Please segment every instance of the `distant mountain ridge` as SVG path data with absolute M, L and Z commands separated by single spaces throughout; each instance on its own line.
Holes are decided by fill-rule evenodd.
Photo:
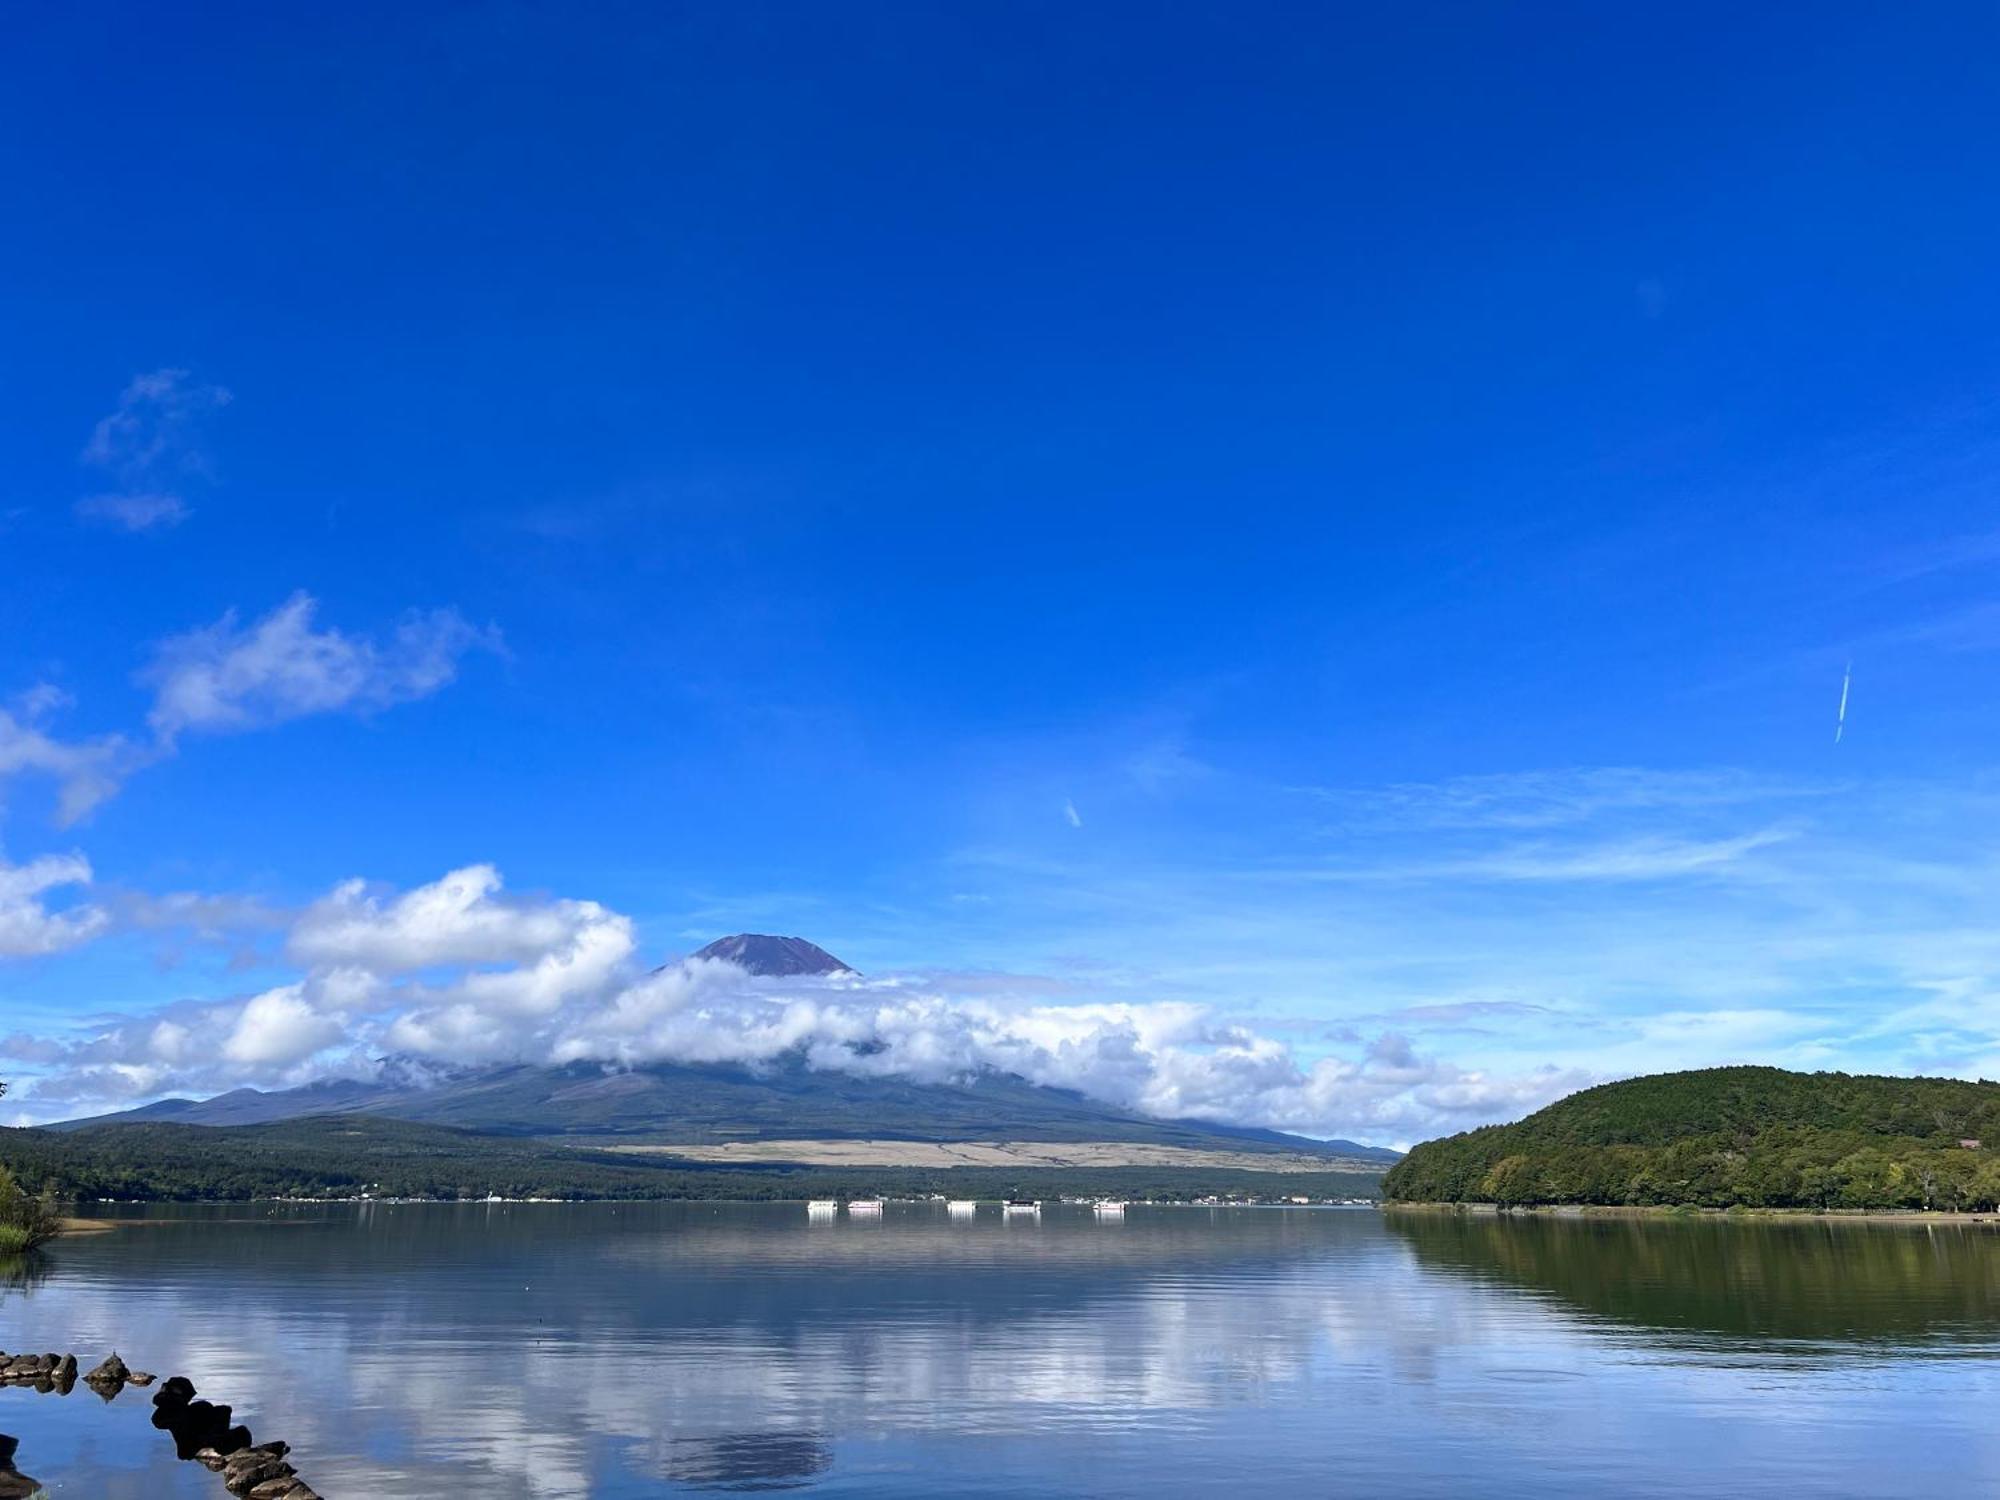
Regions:
M 1295 1152 L 1381 1166 L 1399 1160 L 1399 1153 L 1346 1141 L 1323 1142 L 1279 1132 L 1185 1119 L 1161 1119 L 993 1069 L 942 1083 L 812 1068 L 797 1052 L 757 1066 L 657 1063 L 621 1068 L 597 1062 L 451 1067 L 412 1057 L 384 1057 L 372 1077 L 328 1079 L 277 1092 L 240 1088 L 202 1101 L 175 1097 L 123 1112 L 61 1123 L 48 1128 L 69 1131 L 116 1123 L 165 1123 L 216 1127 L 261 1125 L 318 1116 L 364 1115 L 501 1136 L 650 1144 L 701 1144 L 769 1140 L 896 1140 L 934 1142 L 1090 1142 L 1157 1145 L 1242 1152 Z M 735 963 L 757 977 L 817 976 L 856 972 L 835 956 L 803 938 L 738 933 L 708 944 L 692 957 Z
M 795 1055 L 757 1070 L 721 1065 L 650 1064 L 619 1071 L 588 1061 L 552 1067 L 518 1064 L 456 1070 L 426 1084 L 337 1078 L 282 1091 L 235 1090 L 207 1100 L 167 1099 L 141 1108 L 52 1126 L 57 1131 L 136 1121 L 236 1127 L 324 1115 L 363 1114 L 502 1136 L 694 1143 L 815 1138 L 950 1141 L 1127 1142 L 1242 1151 L 1287 1151 L 1387 1164 L 1399 1153 L 1346 1141 L 1320 1141 L 1274 1131 L 1191 1120 L 1160 1120 L 1077 1094 L 990 1070 L 963 1081 L 932 1083 L 813 1069 Z

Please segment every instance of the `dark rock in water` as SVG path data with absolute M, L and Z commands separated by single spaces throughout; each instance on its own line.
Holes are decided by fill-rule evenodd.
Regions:
M 55 1364 L 55 1373 L 59 1379 L 66 1375 L 73 1378 L 77 1374 L 78 1362 L 73 1353 L 64 1353 Z
M 248 1492 L 249 1500 L 290 1500 L 298 1492 L 299 1484 L 294 1475 L 285 1475 L 253 1486 Z
M 152 1385 L 156 1377 L 151 1372 L 137 1371 L 131 1371 L 127 1377 L 127 1383 L 139 1387 L 146 1387 Z
M 231 1454 L 246 1447 L 251 1437 L 246 1427 L 230 1425 L 231 1407 L 199 1400 L 176 1405 L 169 1397 L 178 1394 L 177 1379 L 169 1382 L 155 1399 L 156 1410 L 152 1420 L 154 1426 L 170 1433 L 175 1440 L 177 1456 L 185 1460 L 194 1459 L 203 1449 L 213 1449 L 222 1454 Z
M 179 1407 L 188 1404 L 197 1392 L 191 1381 L 177 1375 L 166 1380 L 153 1398 L 155 1408 Z
M 198 1449 L 192 1459 L 214 1472 L 222 1472 L 228 1460 L 223 1453 L 211 1446 Z
M 0 1500 L 30 1500 L 42 1492 L 39 1481 L 18 1471 L 13 1463 L 19 1440 L 10 1435 L 0 1434 Z
M 85 1374 L 83 1378 L 92 1384 L 107 1383 L 121 1384 L 128 1380 L 131 1372 L 119 1356 L 114 1352 L 98 1365 Z

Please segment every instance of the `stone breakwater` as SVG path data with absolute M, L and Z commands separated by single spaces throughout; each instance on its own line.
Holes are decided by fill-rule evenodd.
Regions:
M 251 1500 L 321 1500 L 286 1460 L 290 1447 L 281 1440 L 255 1444 L 247 1427 L 232 1421 L 232 1407 L 197 1399 L 196 1387 L 183 1376 L 162 1381 L 153 1399 L 152 1425 L 173 1437 L 178 1458 L 196 1462 L 219 1474 L 228 1493 Z M 27 1386 L 44 1393 L 70 1394 L 79 1380 L 107 1403 L 129 1386 L 144 1387 L 154 1384 L 153 1374 L 130 1369 L 116 1352 L 79 1377 L 79 1362 L 73 1354 L 0 1354 L 0 1386 Z M 14 1467 L 16 1440 L 0 1434 L 0 1500 L 25 1500 L 42 1492 L 39 1483 Z

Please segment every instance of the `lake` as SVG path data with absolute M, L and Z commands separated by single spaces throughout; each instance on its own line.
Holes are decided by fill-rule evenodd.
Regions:
M 955 1223 L 940 1204 L 890 1205 L 880 1221 L 809 1222 L 804 1205 L 407 1205 L 133 1210 L 128 1228 L 66 1240 L 0 1291 L 0 1346 L 77 1351 L 87 1365 L 115 1346 L 134 1366 L 192 1378 L 205 1398 L 232 1404 L 259 1440 L 285 1438 L 303 1476 L 331 1500 L 347 1497 L 611 1497 L 809 1487 L 829 1495 L 1702 1495 L 1784 1489 L 1820 1496 L 1963 1495 L 2000 1481 L 2000 1230 L 1902 1224 L 1461 1218 L 1367 1210 L 1133 1208 L 1118 1222 L 1072 1207 L 1007 1221 L 993 1207 Z M 71 1395 L 0 1390 L 0 1429 L 21 1439 L 18 1463 L 57 1496 L 221 1498 L 220 1479 L 175 1457 L 140 1389 L 105 1404 L 80 1384 Z

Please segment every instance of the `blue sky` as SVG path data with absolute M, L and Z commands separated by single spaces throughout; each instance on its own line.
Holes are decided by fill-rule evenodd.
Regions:
M 9 233 L 0 239 L 0 698 L 0 1015 L 24 1119 L 173 1090 L 285 1082 L 422 1041 L 439 1055 L 686 1056 L 690 1014 L 774 1044 L 758 1008 L 806 1007 L 802 1046 L 908 1027 L 911 1069 L 997 1061 L 1151 1106 L 1397 1140 L 1518 1112 L 1586 1079 L 1742 1059 L 1903 1071 L 2000 1072 L 1994 896 L 2000 301 L 1992 12 L 1978 6 L 1689 8 L 1667 15 L 1567 7 L 886 6 L 159 8 L 111 5 L 22 17 L 0 71 Z M 810 935 L 871 977 L 823 994 L 643 988 L 643 970 L 740 928 Z M 547 964 L 573 978 L 491 1010 L 480 985 Z

